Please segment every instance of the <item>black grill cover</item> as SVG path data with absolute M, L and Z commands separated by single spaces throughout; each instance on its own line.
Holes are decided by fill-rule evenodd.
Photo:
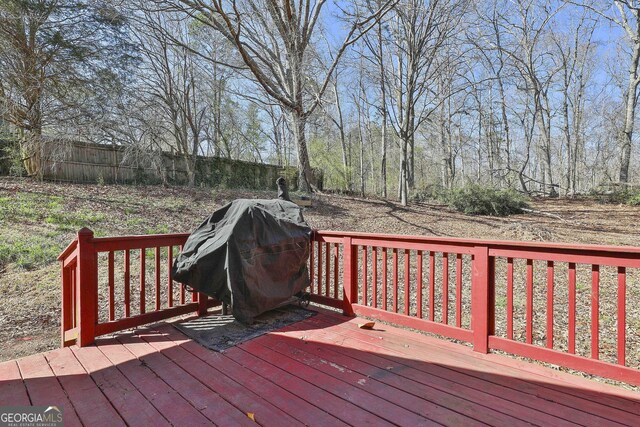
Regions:
M 174 261 L 172 271 L 173 279 L 230 305 L 234 318 L 245 323 L 252 323 L 254 317 L 278 306 L 309 286 L 309 277 L 307 265 L 311 229 L 304 220 L 300 206 L 288 201 L 278 200 L 238 199 L 217 210 L 190 235 L 181 252 Z

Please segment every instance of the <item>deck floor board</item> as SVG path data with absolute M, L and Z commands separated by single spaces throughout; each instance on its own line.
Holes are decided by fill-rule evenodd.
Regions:
M 96 346 L 58 350 L 0 364 L 0 405 L 63 405 L 67 425 L 254 425 L 274 426 L 375 425 L 595 425 L 640 425 L 640 394 L 496 354 L 479 354 L 466 347 L 407 330 L 379 324 L 374 330 L 358 329 L 359 320 L 320 310 L 318 315 L 246 342 L 220 353 L 201 347 L 167 322 L 108 338 L 99 339 Z
M 392 360 L 361 352 L 346 352 L 336 351 L 338 346 L 317 345 L 313 342 L 300 343 L 296 340 L 288 344 L 300 353 L 297 358 L 309 360 L 313 356 L 322 363 L 339 369 L 325 369 L 335 375 L 345 376 L 345 370 L 353 376 L 356 384 L 371 386 L 380 383 L 388 386 L 394 390 L 389 396 L 393 402 L 402 405 L 416 399 L 423 404 L 423 399 L 428 399 L 437 404 L 455 408 L 471 417 L 482 414 L 481 421 L 513 425 L 535 423 L 548 424 L 552 422 L 559 426 L 571 426 L 576 424 L 565 419 L 556 417 L 541 411 L 505 399 L 501 393 L 497 393 L 488 387 L 483 392 L 456 381 L 449 380 L 449 372 L 438 372 L 439 375 L 428 374 Z M 282 348 L 276 337 L 266 337 L 260 341 L 278 348 Z M 488 394 L 492 396 L 491 400 L 486 399 Z
M 61 384 L 83 425 L 96 425 L 108 419 L 111 426 L 126 426 L 126 424 L 95 382 L 91 378 L 69 348 L 64 348 L 45 353 L 46 360 Z
M 31 404 L 30 399 L 25 384 L 22 379 L 19 367 L 17 362 L 13 360 L 0 363 L 0 405 L 11 406 L 26 406 Z
M 529 380 L 546 388 L 560 391 L 573 396 L 623 410 L 631 413 L 640 416 L 640 397 L 637 393 L 621 388 L 593 381 L 586 381 L 580 377 L 525 361 L 493 354 L 482 354 L 474 352 L 468 347 L 459 345 L 446 341 L 432 338 L 403 329 L 384 326 L 393 333 L 387 337 L 389 342 L 395 342 L 403 346 L 406 340 L 424 343 L 432 350 L 441 350 L 440 353 L 447 355 L 452 352 L 458 356 L 471 361 L 480 367 L 488 367 L 489 371 L 504 372 L 508 378 L 521 378 Z M 319 328 L 328 327 L 327 323 L 344 328 L 354 332 L 359 332 L 356 321 L 345 322 L 338 313 L 330 312 L 325 316 L 313 318 L 320 321 Z
M 147 425 L 162 426 L 171 425 L 168 421 L 136 388 L 129 379 L 125 377 L 97 347 L 90 346 L 82 348 L 76 347 L 72 349 L 76 357 L 87 371 L 128 425 Z
M 18 364 L 22 378 L 29 394 L 31 405 L 38 406 L 55 406 L 62 407 L 65 425 L 74 426 L 81 426 L 82 424 L 71 402 L 63 389 L 59 380 L 53 372 L 43 354 L 36 354 L 18 360 Z
M 334 322 L 330 322 L 331 316 L 324 317 L 314 320 L 322 334 L 339 333 L 342 338 L 337 342 L 342 343 L 348 336 L 350 344 L 354 339 L 377 347 L 374 351 L 384 357 L 393 359 L 404 353 L 408 357 L 401 357 L 401 361 L 426 372 L 433 366 L 440 366 L 483 379 L 485 382 L 504 385 L 511 389 L 525 391 L 531 395 L 575 409 L 590 415 L 589 419 L 593 422 L 600 418 L 606 420 L 607 424 L 616 422 L 637 425 L 640 418 L 640 400 L 632 393 L 622 389 L 582 379 L 576 376 L 494 354 L 484 355 L 476 353 L 469 348 L 446 342 L 385 325 L 384 339 L 379 339 L 380 334 L 376 335 L 360 330 L 354 322 L 340 322 L 339 318 L 333 318 Z M 359 343 L 355 346 L 360 350 L 363 344 Z M 441 344 L 448 344 L 442 348 Z M 625 395 L 620 397 L 615 394 Z
M 293 393 L 285 387 L 254 374 L 232 358 L 222 353 L 214 353 L 192 342 L 184 342 L 183 348 L 216 370 L 229 377 L 256 394 L 301 422 L 310 426 L 336 426 L 347 425 L 327 412 L 309 403 L 299 396 Z M 176 339 L 176 341 L 167 341 L 163 346 L 170 345 L 171 342 L 179 342 L 184 336 L 174 328 L 167 326 L 158 329 L 171 339 Z
M 458 354 L 460 360 L 453 361 L 451 351 L 439 351 L 432 346 L 425 346 L 413 340 L 407 349 L 413 351 L 425 363 L 407 358 L 398 358 L 399 353 L 395 350 L 407 346 L 406 342 L 393 342 L 394 337 L 385 336 L 384 341 L 367 332 L 355 331 L 346 328 L 332 329 L 328 327 L 314 332 L 320 341 L 340 344 L 330 349 L 341 353 L 355 355 L 356 358 L 363 354 L 361 350 L 369 350 L 368 358 L 379 366 L 395 367 L 400 366 L 396 371 L 399 376 L 418 381 L 422 378 L 428 381 L 432 375 L 448 379 L 493 396 L 501 396 L 518 404 L 522 413 L 526 413 L 525 407 L 583 425 L 615 425 L 619 419 L 626 420 L 631 423 L 638 419 L 634 414 L 578 397 L 538 384 L 534 381 L 525 381 L 520 378 L 532 378 L 525 372 L 514 372 L 506 376 L 503 367 L 496 367 L 482 360 L 475 360 L 472 353 L 470 361 Z M 449 391 L 457 388 L 450 386 Z M 560 422 L 556 419 L 554 425 Z M 344 341 L 349 337 L 349 342 Z M 408 372 L 406 367 L 411 368 Z

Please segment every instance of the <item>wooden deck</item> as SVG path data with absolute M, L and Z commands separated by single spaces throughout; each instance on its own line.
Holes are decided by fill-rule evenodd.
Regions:
M 65 425 L 108 426 L 217 425 L 253 425 L 248 413 L 261 425 L 287 426 L 382 425 L 545 425 L 640 425 L 640 395 L 539 366 L 494 354 L 481 354 L 463 346 L 380 324 L 373 330 L 358 329 L 359 320 L 321 311 L 317 316 L 255 339 L 221 353 L 211 351 L 190 340 L 168 323 L 107 339 L 99 339 L 96 346 L 80 348 L 74 346 L 0 364 L 0 405 L 58 405 L 64 407 Z

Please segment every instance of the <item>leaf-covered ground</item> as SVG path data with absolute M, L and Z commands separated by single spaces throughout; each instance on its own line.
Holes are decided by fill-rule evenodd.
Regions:
M 55 256 L 74 238 L 76 230 L 85 226 L 91 228 L 97 236 L 189 232 L 215 209 L 236 198 L 273 198 L 276 192 L 264 192 L 178 188 L 86 185 L 43 183 L 11 178 L 0 178 L 0 343 L 0 361 L 54 348 L 59 345 L 60 294 L 59 266 Z M 640 208 L 621 205 L 602 205 L 589 200 L 539 200 L 531 202 L 534 209 L 551 215 L 533 213 L 502 218 L 463 215 L 441 205 L 429 204 L 414 204 L 405 208 L 394 202 L 322 194 L 313 196 L 313 207 L 306 209 L 304 216 L 313 228 L 322 229 L 434 236 L 510 240 L 570 242 L 615 245 L 639 245 Z M 640 320 L 639 304 L 631 304 L 629 318 Z M 628 359 L 638 360 L 640 349 L 632 346 Z M 640 340 L 637 330 L 630 329 L 634 340 Z

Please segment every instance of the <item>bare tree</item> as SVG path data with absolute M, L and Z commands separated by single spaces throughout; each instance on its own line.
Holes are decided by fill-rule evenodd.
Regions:
M 620 26 L 624 31 L 631 48 L 630 58 L 628 72 L 628 84 L 624 96 L 624 123 L 623 128 L 620 133 L 620 143 L 621 147 L 620 158 L 620 162 L 619 181 L 626 184 L 629 180 L 629 172 L 637 102 L 638 102 L 638 87 L 640 84 L 640 73 L 638 67 L 640 63 L 640 3 L 634 0 L 616 0 L 614 3 L 618 11 L 619 15 L 607 15 L 610 20 Z
M 392 75 L 387 78 L 393 95 L 388 106 L 390 120 L 399 139 L 401 147 L 398 195 L 402 204 L 407 205 L 408 192 L 414 181 L 414 144 L 416 131 L 435 110 L 433 93 L 434 78 L 440 71 L 439 51 L 461 19 L 464 9 L 464 3 L 456 0 L 434 0 L 426 2 L 419 0 L 402 0 L 395 8 L 389 47 L 393 59 L 388 71 Z
M 567 159 L 565 181 L 567 194 L 576 195 L 578 182 L 578 161 L 584 148 L 585 93 L 587 84 L 590 78 L 589 60 L 593 55 L 595 47 L 593 36 L 596 26 L 597 20 L 592 19 L 586 10 L 576 20 L 576 25 L 570 25 L 568 30 L 562 31 L 555 28 L 552 35 L 557 51 L 556 56 L 561 67 L 560 76 L 560 89 L 562 96 L 561 110 L 563 134 Z
M 357 16 L 343 42 L 333 55 L 334 60 L 327 69 L 316 90 L 311 90 L 309 79 L 314 56 L 308 53 L 325 1 L 297 0 L 245 0 L 240 2 L 219 0 L 210 2 L 199 0 L 175 0 L 161 2 L 181 11 L 224 35 L 235 47 L 249 71 L 269 96 L 276 101 L 288 112 L 294 137 L 297 142 L 300 177 L 299 188 L 304 191 L 310 190 L 312 175 L 305 134 L 306 121 L 316 108 L 329 84 L 331 75 L 347 47 L 355 42 L 388 11 L 394 0 L 389 0 L 373 14 L 366 17 Z
M 206 106 L 200 99 L 202 95 L 198 83 L 200 76 L 196 58 L 189 50 L 185 49 L 182 45 L 193 45 L 187 28 L 169 14 L 157 12 L 141 11 L 136 17 L 136 27 L 134 32 L 143 60 L 138 78 L 140 83 L 136 89 L 135 94 L 146 106 L 141 119 L 145 122 L 150 111 L 155 111 L 162 119 L 162 127 L 158 130 L 156 121 L 153 131 L 156 137 L 147 141 L 153 142 L 162 150 L 175 152 L 185 159 L 185 163 L 189 185 L 194 187 L 196 176 L 196 160 L 202 149 L 203 130 L 207 111 Z M 173 38 L 179 39 L 181 43 L 174 43 Z M 166 37 L 168 33 L 174 34 L 172 38 Z

